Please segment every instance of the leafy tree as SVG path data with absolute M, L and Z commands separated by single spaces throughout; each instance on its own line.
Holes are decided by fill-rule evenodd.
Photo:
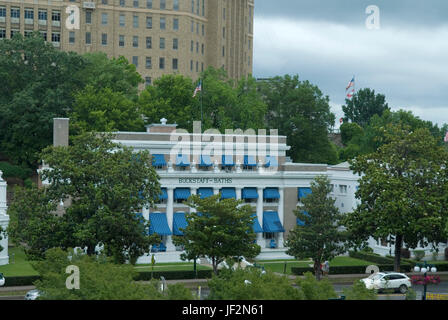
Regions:
M 0 42 L 0 76 L 2 83 L 0 90 L 0 149 L 12 162 L 36 169 L 39 159 L 39 152 L 52 142 L 53 117 L 65 117 L 74 100 L 71 91 L 83 88 L 83 82 L 76 74 L 86 66 L 85 60 L 80 56 L 74 53 L 68 53 L 55 49 L 50 43 L 46 43 L 37 31 L 33 36 L 24 38 L 19 33 L 12 38 Z
M 377 298 L 377 294 L 375 290 L 370 290 L 366 288 L 365 284 L 361 281 L 355 281 L 352 287 L 348 288 L 344 288 L 343 291 L 346 298 L 344 299 L 349 300 L 376 300 Z
M 86 248 L 88 255 L 94 254 L 96 245 L 104 245 L 104 251 L 107 256 L 112 256 L 115 262 L 123 263 L 127 258 L 134 263 L 136 259 L 149 249 L 150 244 L 156 241 L 155 237 L 146 236 L 145 225 L 140 222 L 135 213 L 140 212 L 143 205 L 154 205 L 154 199 L 161 193 L 156 172 L 150 165 L 150 155 L 145 151 L 134 153 L 131 149 L 112 142 L 111 137 L 104 134 L 98 135 L 86 133 L 73 138 L 72 144 L 67 147 L 47 147 L 42 154 L 42 159 L 52 169 L 46 169 L 41 172 L 43 182 L 47 179 L 49 186 L 42 190 L 26 190 L 18 194 L 17 203 L 10 207 L 12 233 L 20 243 L 24 242 L 42 256 L 43 252 L 52 247 L 77 247 Z M 62 200 L 70 202 L 62 216 L 55 214 L 56 205 Z M 43 239 L 38 241 L 30 235 L 38 235 Z
M 326 163 L 333 164 L 337 163 L 337 149 L 328 139 L 329 128 L 334 126 L 335 116 L 330 110 L 329 101 L 329 97 L 323 95 L 319 88 L 308 81 L 300 81 L 298 75 L 292 76 L 286 75 L 283 77 L 278 76 L 272 79 L 259 83 L 259 90 L 267 106 L 266 122 L 268 127 L 272 129 L 278 129 L 280 135 L 287 135 L 287 143 L 292 147 L 289 154 L 295 162 L 320 163 Z
M 302 199 L 303 206 L 293 212 L 305 225 L 297 225 L 291 232 L 286 242 L 286 246 L 289 247 L 286 253 L 295 257 L 298 259 L 311 258 L 314 264 L 314 272 L 317 279 L 320 280 L 320 265 L 326 260 L 330 260 L 339 254 L 345 251 L 343 244 L 344 237 L 343 232 L 339 231 L 339 222 L 341 218 L 339 211 L 334 204 L 336 200 L 328 196 L 331 191 L 329 178 L 325 176 L 318 176 L 311 184 L 312 193 Z
M 229 269 L 225 269 L 221 270 L 218 276 L 214 275 L 207 283 L 210 290 L 209 300 L 304 300 L 303 293 L 292 286 L 290 280 L 285 276 L 277 275 L 270 271 L 263 273 L 259 269 L 253 268 L 247 268 L 245 269 L 238 269 L 234 271 Z
M 191 292 L 180 284 L 173 286 L 169 285 L 167 291 L 163 293 L 159 290 L 159 283 L 156 281 L 146 284 L 133 281 L 137 273 L 133 267 L 129 265 L 119 265 L 111 263 L 103 256 L 88 256 L 75 253 L 72 251 L 67 252 L 59 248 L 55 248 L 47 251 L 45 260 L 33 263 L 34 268 L 40 273 L 41 279 L 36 282 L 36 288 L 43 293 L 39 299 L 48 300 L 136 300 L 193 299 Z M 65 272 L 68 265 L 73 265 L 79 268 L 79 289 L 67 289 L 66 282 L 69 275 Z
M 346 145 L 354 138 L 362 136 L 364 132 L 363 133 L 363 128 L 361 127 L 356 123 L 351 123 L 345 122 L 347 123 L 344 123 L 340 126 L 341 138 L 342 143 Z
M 303 293 L 305 300 L 327 300 L 331 298 L 337 298 L 337 295 L 331 282 L 327 279 L 323 279 L 319 281 L 313 276 L 311 272 L 306 272 L 303 278 L 296 277 L 296 283 L 298 287 Z
M 208 257 L 211 259 L 214 273 L 217 274 L 219 264 L 227 259 L 236 259 L 241 256 L 249 258 L 257 256 L 260 252 L 260 248 L 255 242 L 256 236 L 253 230 L 253 221 L 252 210 L 249 205 L 241 206 L 242 200 L 228 199 L 219 200 L 221 195 L 216 195 L 203 199 L 196 195 L 192 195 L 186 203 L 190 208 L 195 208 L 197 212 L 191 212 L 186 215 L 188 226 L 183 230 L 184 236 L 176 237 L 172 241 L 177 245 L 183 245 L 185 249 L 185 253 L 180 254 L 183 260 L 190 260 L 199 257 Z
M 104 88 L 99 90 L 88 84 L 84 89 L 75 94 L 75 101 L 73 106 L 73 110 L 70 114 L 72 128 L 77 132 L 87 131 L 102 132 L 107 132 L 120 130 L 123 131 L 142 131 L 144 128 L 144 122 L 138 109 L 136 103 L 129 99 L 121 92 L 117 91 L 113 91 L 109 88 Z
M 371 90 L 370 88 L 365 88 L 360 90 L 353 95 L 352 99 L 346 99 L 346 105 L 341 106 L 345 116 L 343 120 L 350 121 L 356 123 L 362 127 L 366 126 L 373 115 L 377 115 L 381 116 L 385 110 L 390 110 L 387 103 L 385 101 L 385 96 L 381 94 L 375 94 L 375 90 Z
M 447 153 L 427 129 L 417 129 L 413 131 L 408 127 L 388 125 L 384 130 L 385 143 L 375 152 L 367 155 L 359 156 L 350 162 L 353 172 L 361 175 L 359 188 L 355 195 L 361 202 L 354 211 L 346 215 L 343 222 L 350 233 L 352 242 L 359 245 L 370 237 L 386 239 L 390 236 L 389 240 L 395 247 L 395 255 L 394 266 L 395 272 L 400 270 L 401 249 L 404 243 L 410 248 L 415 248 L 419 242 L 425 246 L 430 243 L 434 245 L 441 241 L 445 241 L 447 236 L 445 228 L 447 221 L 448 192 L 447 167 Z

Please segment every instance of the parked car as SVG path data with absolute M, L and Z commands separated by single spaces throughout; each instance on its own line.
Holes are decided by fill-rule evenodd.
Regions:
M 380 272 L 372 274 L 368 277 L 360 280 L 365 284 L 367 289 L 375 289 L 381 291 L 385 289 L 393 289 L 398 291 L 403 294 L 407 292 L 412 285 L 411 280 L 406 274 L 394 272 Z
M 25 300 L 35 300 L 39 297 L 41 296 L 41 292 L 39 290 L 35 289 L 28 291 L 25 296 Z
M 5 278 L 1 272 L 0 275 L 0 287 L 3 286 L 4 286 L 5 282 Z

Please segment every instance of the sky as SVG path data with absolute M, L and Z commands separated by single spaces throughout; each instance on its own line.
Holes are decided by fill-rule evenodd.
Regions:
M 443 0 L 255 0 L 254 35 L 254 66 L 253 75 L 257 78 L 263 78 L 286 74 L 299 75 L 300 80 L 308 80 L 319 87 L 324 94 L 329 96 L 331 109 L 336 115 L 335 127 L 339 127 L 339 118 L 343 116 L 342 107 L 345 103 L 346 93 L 345 89 L 351 79 L 355 76 L 355 89 L 370 88 L 386 96 L 386 101 L 392 110 L 404 109 L 425 120 L 429 120 L 441 126 L 448 121 L 448 0 Z M 366 10 L 371 4 L 377 6 L 377 11 Z

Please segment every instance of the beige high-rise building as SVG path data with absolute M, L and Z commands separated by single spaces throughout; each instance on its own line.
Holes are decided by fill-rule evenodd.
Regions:
M 200 73 L 209 66 L 225 69 L 230 77 L 237 79 L 252 73 L 253 59 L 253 36 L 254 0 L 96 0 L 90 1 L 72 0 L 68 1 L 54 0 L 0 0 L 0 38 L 11 38 L 14 33 L 19 32 L 25 36 L 38 29 L 45 39 L 61 50 L 81 53 L 101 51 L 112 57 L 124 56 L 135 65 L 147 84 L 164 74 L 181 74 L 197 80 Z

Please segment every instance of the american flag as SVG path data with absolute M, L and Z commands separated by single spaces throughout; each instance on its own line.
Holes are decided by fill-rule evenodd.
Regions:
M 353 77 L 348 84 L 346 88 L 346 92 L 350 87 L 354 87 L 354 83 L 355 81 L 354 77 Z
M 202 90 L 202 81 L 200 80 L 197 86 L 194 91 L 193 98 L 195 97 L 198 92 Z
M 353 97 L 355 90 L 353 89 L 348 93 L 347 94 L 347 98 L 349 98 L 349 99 Z
M 353 96 L 355 92 L 355 87 L 354 89 L 355 83 L 355 78 L 353 75 L 353 77 L 348 84 L 346 88 L 346 95 L 348 99 L 351 99 Z M 351 90 L 347 93 L 347 89 L 348 91 L 351 87 L 353 89 Z

